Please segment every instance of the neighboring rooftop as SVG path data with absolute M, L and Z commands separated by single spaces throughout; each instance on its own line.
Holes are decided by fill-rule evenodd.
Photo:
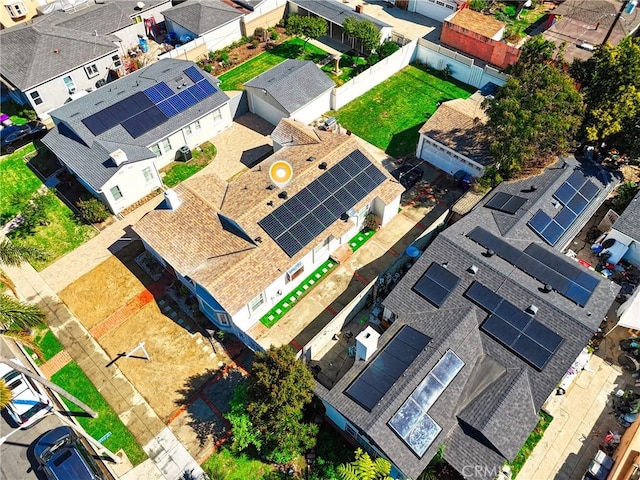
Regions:
M 506 24 L 489 15 L 485 15 L 470 8 L 464 8 L 457 11 L 452 17 L 447 20 L 451 24 L 456 25 L 470 31 L 481 35 L 488 38 L 492 38 L 502 30 L 505 28 Z
M 239 6 L 235 8 L 219 0 L 188 0 L 162 12 L 163 16 L 197 35 L 203 35 L 240 17 L 247 11 Z
M 311 61 L 288 59 L 247 82 L 244 86 L 261 89 L 275 100 L 287 113 L 292 114 L 333 87 L 335 83 L 319 68 Z
M 290 0 L 290 2 L 311 12 L 314 14 L 334 23 L 341 25 L 346 17 L 353 17 L 359 20 L 367 20 L 371 22 L 379 28 L 391 27 L 392 25 L 386 23 L 376 18 L 363 13 L 358 13 L 351 7 L 343 5 L 337 1 L 333 0 Z
M 615 222 L 612 228 L 630 237 L 640 243 L 640 191 L 638 193 Z

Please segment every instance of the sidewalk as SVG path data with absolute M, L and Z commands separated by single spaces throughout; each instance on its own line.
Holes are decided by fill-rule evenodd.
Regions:
M 190 471 L 195 478 L 203 472 L 200 467 L 174 435 L 157 416 L 154 411 L 115 365 L 105 367 L 111 360 L 100 346 L 55 294 L 43 279 L 30 265 L 25 263 L 20 267 L 4 267 L 6 272 L 15 284 L 18 291 L 26 301 L 39 305 L 47 315 L 47 323 L 73 360 L 79 365 L 143 448 L 149 459 L 128 473 L 123 470 L 127 463 L 113 466 L 115 471 L 125 479 L 178 480 L 184 472 Z M 76 250 L 72 256 L 80 261 L 81 257 Z

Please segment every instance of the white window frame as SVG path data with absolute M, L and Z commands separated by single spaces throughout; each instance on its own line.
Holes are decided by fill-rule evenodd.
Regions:
M 88 78 L 92 78 L 98 75 L 99 73 L 98 69 L 96 64 L 94 63 L 95 64 L 87 65 L 84 68 Z
M 158 144 L 154 144 L 149 147 L 156 157 L 160 157 L 162 155 L 162 151 L 160 145 Z
M 221 325 L 225 326 L 229 326 L 230 324 L 230 319 L 228 313 L 218 312 L 216 310 L 215 314 L 217 322 Z
M 69 93 L 75 93 L 76 89 L 76 87 L 75 83 L 73 79 L 70 75 L 66 75 L 68 76 L 63 77 L 63 81 Z
M 122 199 L 123 195 L 118 185 L 116 185 L 110 188 L 110 192 L 112 196 L 116 202 Z
M 113 56 L 112 55 L 112 59 L 114 68 L 120 68 L 122 65 L 122 61 L 119 55 L 117 54 Z
M 169 139 L 168 137 L 159 142 L 159 144 L 163 152 L 163 154 L 165 154 L 171 151 L 171 144 Z
M 155 178 L 152 171 L 152 167 L 150 166 L 148 167 L 147 167 L 142 170 L 143 176 L 147 185 L 148 185 L 154 182 Z
M 13 0 L 13 1 L 4 5 L 9 14 L 10 18 L 21 18 L 27 15 L 28 11 L 25 5 L 22 0 Z
M 189 136 L 193 134 L 193 132 L 191 126 L 192 125 L 186 125 L 183 130 L 186 136 Z
M 214 124 L 215 124 L 219 123 L 222 119 L 222 114 L 221 109 L 217 109 L 212 113 L 213 117 Z
M 43 103 L 43 101 L 38 91 L 36 90 L 33 91 L 29 93 L 29 94 L 35 105 L 39 105 Z
M 202 127 L 200 121 L 201 120 L 197 120 L 191 124 L 196 131 L 201 129 Z
M 250 301 L 249 305 L 250 311 L 254 312 L 260 308 L 265 302 L 265 297 L 264 292 L 260 292 L 254 299 Z

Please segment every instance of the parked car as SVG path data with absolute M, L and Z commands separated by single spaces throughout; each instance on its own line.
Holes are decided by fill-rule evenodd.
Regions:
M 34 381 L 5 364 L 0 364 L 0 376 L 6 385 L 12 392 L 12 398 L 5 410 L 17 427 L 27 428 L 35 424 L 52 409 L 52 402 L 43 391 L 42 387 Z M 24 367 L 24 364 L 17 359 L 11 359 L 18 365 Z
M 46 134 L 47 130 L 46 126 L 42 122 L 33 121 L 22 125 L 11 125 L 0 130 L 0 149 L 1 153 L 13 153 L 16 149 L 21 147 L 35 139 L 40 138 Z
M 404 164 L 390 173 L 407 190 L 411 188 L 419 181 L 423 178 L 423 170 L 417 165 Z
M 98 467 L 95 461 L 83 445 L 75 432 L 69 426 L 60 426 L 44 434 L 34 445 L 34 456 L 49 480 L 104 480 L 104 476 Z

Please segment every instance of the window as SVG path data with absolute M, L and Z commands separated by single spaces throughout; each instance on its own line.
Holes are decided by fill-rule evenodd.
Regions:
M 250 307 L 251 311 L 255 311 L 256 310 L 265 302 L 264 293 L 262 292 L 250 302 Z
M 110 189 L 110 192 L 114 199 L 116 201 L 120 200 L 123 196 L 118 186 L 115 186 Z
M 96 64 L 92 64 L 84 67 L 86 73 L 89 79 L 99 74 Z
M 114 68 L 118 68 L 121 67 L 122 63 L 120 58 L 119 55 L 114 55 L 112 58 Z
M 27 10 L 24 4 L 21 0 L 15 0 L 5 4 L 5 8 L 6 8 L 11 18 L 19 18 L 23 17 L 27 15 Z
M 165 154 L 171 151 L 171 145 L 168 137 L 160 142 L 160 144 L 162 148 L 163 153 Z
M 70 93 L 74 93 L 76 90 L 75 84 L 71 76 L 67 76 L 63 78 L 63 80 L 69 92 Z
M 228 326 L 229 324 L 229 318 L 228 314 L 224 313 L 216 312 L 216 318 L 219 324 L 222 325 Z
M 160 157 L 162 154 L 159 144 L 155 144 L 150 147 L 150 148 L 156 157 Z
M 187 125 L 184 129 L 185 133 L 187 136 L 191 135 L 196 131 L 201 129 L 201 125 L 199 120 L 197 120 L 189 125 Z
M 445 7 L 451 10 L 455 10 L 455 7 L 453 5 L 447 4 L 446 3 Z
M 43 101 L 38 91 L 33 91 L 29 93 L 35 105 L 39 105 L 43 103 Z
M 142 23 L 142 19 L 140 15 L 133 17 L 133 23 L 135 24 Z
M 304 272 L 304 264 L 300 261 L 287 271 L 285 276 L 286 282 L 290 282 L 296 278 Z
M 191 125 L 188 125 L 183 129 L 186 136 L 190 136 L 193 132 L 192 131 Z
M 444 2 L 443 2 L 436 0 L 436 4 L 440 6 L 445 6 Z
M 201 125 L 199 120 L 196 120 L 196 121 L 192 123 L 194 130 L 199 130 L 201 129 Z
M 220 109 L 213 111 L 213 115 L 214 123 L 218 123 L 222 118 L 222 114 Z
M 147 167 L 142 171 L 146 184 L 151 184 L 154 180 L 154 176 L 151 167 Z

